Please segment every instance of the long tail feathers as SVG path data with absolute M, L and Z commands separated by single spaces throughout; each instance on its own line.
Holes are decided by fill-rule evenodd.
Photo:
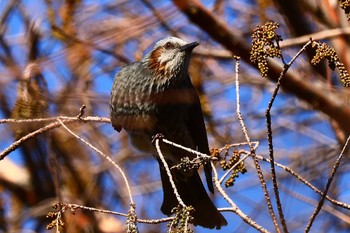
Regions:
M 184 175 L 177 172 L 171 172 L 174 177 L 174 181 L 178 191 L 181 198 L 187 206 L 191 205 L 195 210 L 193 215 L 194 219 L 193 224 L 212 229 L 214 228 L 219 229 L 223 226 L 227 225 L 227 221 L 217 209 L 209 197 L 204 187 L 200 177 L 197 172 L 193 172 L 193 175 L 184 177 Z M 174 191 L 171 185 L 168 177 L 164 169 L 161 168 L 161 178 L 163 187 L 164 197 L 163 203 L 161 209 L 162 212 L 167 215 L 171 215 L 171 210 L 179 204 L 175 196 Z

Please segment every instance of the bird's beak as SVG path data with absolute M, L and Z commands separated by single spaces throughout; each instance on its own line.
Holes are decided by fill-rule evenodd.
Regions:
M 180 51 L 182 52 L 183 51 L 192 51 L 195 47 L 199 45 L 199 43 L 197 42 L 191 42 L 193 43 L 189 43 L 180 47 Z

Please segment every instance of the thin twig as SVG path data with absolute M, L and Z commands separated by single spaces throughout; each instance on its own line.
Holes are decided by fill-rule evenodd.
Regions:
M 238 147 L 242 146 L 247 145 L 249 146 L 247 142 L 240 142 L 238 143 L 234 143 L 226 145 L 218 149 L 220 153 L 224 150 L 227 150 L 227 148 Z M 256 150 L 259 145 L 259 141 L 251 141 L 252 145 L 255 145 L 253 146 Z
M 182 200 L 179 194 L 175 184 L 169 167 L 164 157 L 160 148 L 159 141 L 161 139 L 156 138 L 155 143 L 156 149 L 160 159 L 161 160 L 164 167 L 169 178 L 169 180 L 174 191 L 175 196 L 179 203 L 183 208 L 185 208 L 187 207 Z M 163 141 L 166 139 L 162 139 Z
M 277 81 L 276 84 L 273 94 L 269 103 L 266 110 L 266 117 L 267 135 L 269 151 L 270 163 L 271 174 L 273 183 L 273 188 L 275 195 L 276 203 L 281 222 L 284 232 L 288 232 L 288 231 L 284 215 L 279 193 L 276 172 L 275 170 L 274 157 L 273 141 L 272 132 L 271 111 L 274 101 L 277 96 L 281 83 L 282 78 L 283 78 L 290 67 L 293 63 L 309 45 L 311 45 L 312 41 L 310 40 L 309 42 L 304 45 L 302 49 L 300 49 L 298 53 L 294 56 L 290 62 L 286 64 Z
M 55 117 L 53 118 L 45 118 L 21 120 L 19 119 L 4 119 L 0 120 L 0 123 L 18 123 L 39 122 L 45 122 L 56 121 L 54 122 L 49 124 L 24 136 L 13 143 L 0 153 L 0 160 L 4 159 L 6 156 L 15 150 L 20 147 L 20 145 L 26 141 L 35 137 L 49 130 L 51 130 L 60 127 L 61 125 L 57 120 L 59 119 L 66 124 L 74 122 L 78 122 L 82 121 L 87 122 L 91 122 L 110 123 L 110 119 L 109 118 L 99 117 L 81 117 L 83 118 L 79 119 L 76 117 Z
M 226 171 L 224 175 L 220 178 L 219 183 L 222 184 L 223 180 L 232 172 L 235 167 L 236 167 L 250 155 L 252 155 L 249 153 L 245 153 L 245 156 L 242 158 L 237 162 L 229 169 Z M 239 143 L 228 145 L 222 148 L 225 149 L 235 147 L 243 145 L 247 145 L 247 142 L 243 142 L 245 143 Z M 259 142 L 257 141 L 255 142 L 250 142 L 255 145 L 253 147 L 255 151 L 258 146 L 259 146 Z M 221 152 L 220 148 L 219 151 Z
M 240 162 L 242 162 L 252 154 L 245 154 L 245 156 L 235 163 L 231 168 L 227 170 L 225 174 L 220 178 L 219 183 L 222 184 L 222 183 L 227 176 L 238 166 L 242 163 Z
M 11 118 L 5 119 L 0 119 L 0 124 L 10 123 L 11 124 L 24 123 L 43 122 L 56 122 L 57 124 L 57 119 L 60 119 L 64 121 L 65 123 L 78 121 L 80 120 L 90 122 L 110 123 L 111 123 L 110 119 L 106 117 L 91 116 L 85 117 L 77 118 L 77 116 L 73 117 L 63 116 L 57 116 L 55 117 L 42 118 L 24 119 L 15 119 Z
M 321 209 L 323 205 L 327 194 L 334 177 L 337 170 L 340 165 L 344 153 L 349 143 L 350 139 L 350 135 L 349 135 L 343 147 L 341 152 L 338 157 L 335 164 L 329 177 L 325 188 L 323 192 L 323 194 L 320 200 L 311 217 L 305 229 L 305 232 L 309 232 L 311 228 L 313 223 Z
M 81 141 L 96 152 L 113 165 L 120 173 L 121 174 L 126 186 L 130 200 L 130 204 L 133 205 L 134 205 L 134 201 L 133 200 L 131 190 L 128 181 L 124 172 L 111 158 L 95 147 L 88 142 L 84 139 L 80 137 L 71 130 L 65 125 L 61 119 L 57 119 L 58 122 L 71 134 L 79 140 Z
M 79 114 L 77 116 L 78 120 L 79 118 L 80 120 L 85 113 L 86 105 L 82 105 L 80 109 Z
M 77 204 L 64 204 L 68 207 L 74 209 L 80 209 L 92 211 L 100 213 L 111 214 L 124 217 L 128 217 L 128 214 L 114 211 L 101 209 L 86 206 Z M 165 217 L 167 218 L 155 219 L 137 219 L 137 222 L 151 224 L 157 224 L 165 222 L 169 222 L 173 220 L 175 218 L 173 217 Z
M 60 223 L 59 225 L 62 214 L 61 211 L 59 211 L 56 217 L 56 226 L 55 230 L 56 228 L 56 233 L 60 233 L 59 228 L 60 230 Z
M 213 178 L 214 184 L 219 193 L 221 194 L 226 201 L 230 204 L 232 208 L 228 209 L 231 211 L 235 213 L 245 222 L 256 229 L 261 232 L 267 233 L 270 232 L 258 224 L 252 219 L 248 217 L 245 213 L 242 212 L 227 194 L 223 189 L 220 184 L 218 178 L 218 174 L 213 162 L 210 162 L 213 172 Z
M 333 206 L 328 205 L 324 205 L 322 210 L 330 214 L 343 221 L 347 224 L 350 224 L 350 216 L 348 216 L 348 214 L 341 212 L 343 211 L 338 210 Z M 293 190 L 295 189 L 289 189 L 286 187 L 284 187 L 283 184 L 280 188 L 286 193 L 300 200 L 313 206 L 317 206 L 319 202 L 312 199 Z M 307 213 L 308 212 L 305 212 L 305 216 Z
M 276 230 L 279 233 L 280 229 L 274 212 L 269 194 L 262 170 L 261 169 L 259 162 L 256 156 L 255 150 L 253 146 L 244 123 L 242 115 L 240 109 L 240 102 L 239 81 L 239 59 L 237 58 L 235 73 L 236 72 L 235 80 L 236 90 L 236 111 L 237 117 L 241 126 L 243 133 L 248 144 L 250 149 L 250 153 L 252 156 L 256 170 L 257 170 L 258 176 L 262 187 L 269 212 Z
M 309 34 L 298 37 L 283 39 L 283 41 L 279 42 L 279 47 L 282 48 L 287 48 L 289 47 L 301 45 L 307 43 L 310 39 L 311 38 L 318 41 L 331 38 L 334 38 L 350 34 L 350 27 L 345 27 L 347 28 L 336 28 L 327 30 L 323 30 L 319 32 Z M 232 59 L 232 54 L 233 53 L 228 50 L 211 48 L 199 48 L 194 51 L 194 54 L 197 54 L 201 56 L 208 57 L 213 57 L 221 59 Z
M 200 157 L 210 159 L 216 160 L 216 158 L 212 158 L 208 155 L 200 152 L 183 146 L 174 142 L 168 140 L 164 138 L 162 140 L 163 142 L 175 147 L 176 147 L 189 152 L 194 154 L 198 156 L 196 157 Z
M 59 127 L 60 125 L 60 124 L 56 122 L 45 126 L 24 136 L 13 143 L 8 147 L 0 153 L 0 160 L 4 159 L 6 156 L 18 148 L 19 148 L 22 143 L 32 138 L 36 137 L 36 136 L 45 132 L 52 129 Z
M 288 167 L 277 162 L 274 162 L 274 164 L 289 173 L 303 183 L 309 187 L 314 191 L 322 196 L 323 194 L 324 193 L 309 182 L 299 174 L 289 167 Z M 350 211 L 350 205 L 346 203 L 338 201 L 334 199 L 333 199 L 327 195 L 326 198 L 329 201 L 333 204 L 343 208 L 349 209 Z M 259 155 L 256 155 L 258 159 L 263 160 L 261 161 L 269 162 L 270 164 L 270 159 L 264 157 Z M 249 150 L 244 153 L 249 154 Z
M 310 38 L 313 38 L 313 40 L 322 40 L 330 38 L 333 38 L 350 34 L 350 27 L 345 27 L 347 28 L 336 28 L 327 30 L 323 30 L 319 32 L 314 33 L 305 35 L 299 37 L 288 39 L 286 39 L 280 42 L 280 47 L 283 48 L 304 44 L 308 42 Z

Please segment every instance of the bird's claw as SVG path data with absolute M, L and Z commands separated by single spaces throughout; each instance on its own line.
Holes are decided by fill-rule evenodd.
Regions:
M 154 135 L 153 135 L 151 139 L 151 143 L 154 145 L 156 141 L 156 140 L 160 140 L 164 139 L 164 135 L 162 133 L 158 133 Z

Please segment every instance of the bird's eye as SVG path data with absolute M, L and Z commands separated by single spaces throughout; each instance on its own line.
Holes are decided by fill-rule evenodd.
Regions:
M 170 42 L 167 42 L 164 47 L 164 48 L 168 50 L 176 48 L 175 47 L 175 45 Z

